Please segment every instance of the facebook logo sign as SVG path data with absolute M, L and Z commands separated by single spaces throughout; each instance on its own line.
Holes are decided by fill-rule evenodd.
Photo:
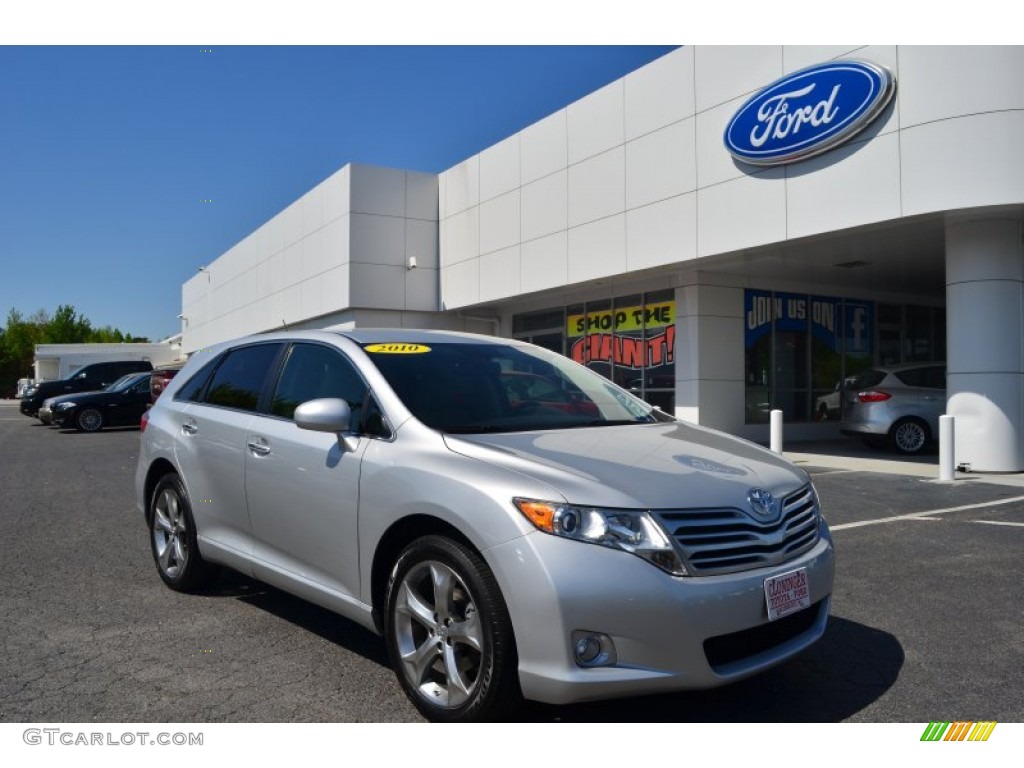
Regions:
M 855 355 L 871 355 L 873 346 L 873 304 L 869 302 L 858 302 L 846 300 L 844 304 L 844 329 L 845 353 Z

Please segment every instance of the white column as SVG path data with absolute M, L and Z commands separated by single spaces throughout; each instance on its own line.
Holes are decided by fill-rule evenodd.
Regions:
M 956 464 L 969 464 L 972 471 L 991 472 L 1024 472 L 1024 296 L 1024 247 L 1022 241 L 1024 222 L 1019 214 L 1000 218 L 990 213 L 986 219 L 950 219 L 946 225 L 947 363 L 947 413 L 956 417 Z

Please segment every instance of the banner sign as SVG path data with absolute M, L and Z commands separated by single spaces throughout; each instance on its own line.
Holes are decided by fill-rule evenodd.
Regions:
M 873 306 L 871 302 L 849 301 L 829 297 L 747 290 L 745 294 L 745 346 L 750 349 L 759 338 L 771 332 L 773 321 L 778 331 L 806 331 L 809 323 L 812 334 L 828 348 L 837 352 L 841 351 L 841 338 L 846 337 L 846 352 L 852 354 L 871 353 Z
M 610 332 L 627 332 L 662 327 L 674 324 L 674 301 L 666 301 L 638 306 L 618 308 L 614 310 L 595 311 L 587 314 L 569 315 L 567 319 L 567 336 L 571 338 L 587 333 Z

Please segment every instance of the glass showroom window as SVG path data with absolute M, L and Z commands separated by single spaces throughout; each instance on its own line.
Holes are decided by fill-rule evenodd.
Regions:
M 842 399 L 841 394 L 845 382 L 872 363 L 872 303 L 800 294 L 748 290 L 745 294 L 745 335 L 746 423 L 766 423 L 773 408 L 781 409 L 787 421 L 836 420 L 841 419 Z
M 674 291 L 670 290 L 638 294 L 577 304 L 561 309 L 518 315 L 513 318 L 514 336 L 562 353 L 598 372 L 669 413 L 674 412 L 675 400 L 675 308 Z M 556 334 L 554 323 L 556 312 L 561 321 Z

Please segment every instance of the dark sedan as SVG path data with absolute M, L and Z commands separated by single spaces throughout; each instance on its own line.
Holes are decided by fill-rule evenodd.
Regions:
M 125 377 L 116 384 L 102 391 L 83 393 L 62 398 L 54 404 L 51 417 L 54 424 L 61 427 L 74 427 L 80 431 L 95 432 L 109 426 L 137 426 L 150 401 L 150 374 L 148 371 Z

